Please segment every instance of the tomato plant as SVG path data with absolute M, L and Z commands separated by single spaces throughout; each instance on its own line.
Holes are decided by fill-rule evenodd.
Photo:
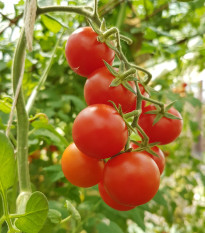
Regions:
M 90 187 L 96 185 L 102 178 L 103 171 L 104 167 L 104 163 L 102 160 L 94 159 L 96 158 L 91 158 L 80 151 L 79 150 L 74 143 L 71 143 L 65 150 L 62 156 L 61 162 L 62 170 L 67 180 L 74 185 L 78 186 L 79 187 Z
M 168 118 L 163 116 L 157 123 L 153 124 L 156 116 L 155 114 L 149 114 L 146 112 L 156 110 L 156 107 L 153 105 L 148 105 L 142 109 L 142 113 L 139 118 L 139 124 L 149 138 L 149 142 L 151 143 L 155 142 L 159 142 L 161 145 L 168 144 L 174 141 L 180 134 L 182 129 L 183 121 L 184 120 L 174 119 Z M 176 109 L 172 107 L 167 112 L 181 119 L 182 118 L 180 114 Z
M 112 64 L 115 55 L 114 51 L 109 48 L 105 43 L 102 43 L 97 40 L 98 34 L 90 27 L 82 27 L 84 28 L 80 28 L 75 31 L 70 35 L 66 44 L 65 51 L 66 58 L 68 63 L 73 71 L 78 74 L 82 76 L 88 77 L 92 72 L 101 67 L 105 66 L 103 61 L 104 59 L 107 63 Z
M 129 206 L 123 205 L 119 203 L 110 197 L 110 196 L 105 189 L 103 184 L 102 181 L 98 184 L 98 186 L 99 192 L 101 197 L 106 204 L 112 208 L 120 211 L 127 211 L 135 208 L 135 206 Z
M 148 155 L 154 160 L 158 167 L 160 172 L 160 174 L 162 174 L 164 170 L 165 166 L 165 156 L 161 149 L 156 146 L 152 147 L 150 149 L 155 152 L 158 156 L 158 157 L 153 155 L 146 151 L 144 151 L 142 152 Z M 131 147 L 134 149 L 140 148 L 139 147 L 139 146 L 133 143 L 131 143 Z
M 131 206 L 136 206 L 144 204 L 152 199 L 157 192 L 159 187 L 160 181 L 160 173 L 158 168 L 155 162 L 146 154 L 142 152 L 127 152 L 113 158 L 108 161 L 105 166 L 103 176 L 103 183 L 109 195 L 115 200 L 121 204 Z

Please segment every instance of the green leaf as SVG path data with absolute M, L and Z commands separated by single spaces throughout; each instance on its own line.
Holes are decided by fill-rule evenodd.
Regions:
M 154 196 L 153 200 L 157 203 L 166 207 L 167 205 L 167 201 L 164 199 L 163 192 L 159 190 L 155 196 Z
M 53 183 L 60 179 L 64 177 L 64 175 L 62 171 L 61 165 L 59 164 L 55 165 L 54 165 L 43 168 L 43 170 L 47 172 L 48 174 L 49 180 Z
M 0 111 L 5 112 L 3 113 L 9 114 L 11 110 L 12 104 L 12 99 L 8 97 L 5 98 L 4 97 L 1 101 L 0 99 Z
M 123 233 L 122 229 L 115 223 L 111 221 L 108 223 L 101 222 L 95 227 L 97 228 L 97 232 L 100 233 Z
M 5 190 L 12 186 L 14 183 L 15 178 L 16 174 L 16 162 L 14 156 L 14 151 L 13 147 L 11 143 L 4 133 L 0 132 L 0 190 L 3 189 Z
M 62 214 L 58 211 L 54 209 L 49 209 L 48 213 L 48 217 L 51 222 L 51 223 L 55 224 L 59 224 L 61 222 L 62 218 Z
M 145 230 L 144 215 L 144 210 L 142 208 L 138 207 L 136 207 L 136 208 L 130 211 L 129 214 L 130 214 L 129 218 L 133 220 L 144 232 Z
M 46 137 L 50 139 L 53 142 L 62 146 L 67 147 L 68 143 L 66 139 L 56 131 L 54 127 L 50 124 L 46 122 L 40 121 L 34 121 L 32 124 L 35 130 L 33 132 L 34 135 L 37 136 Z
M 32 193 L 26 205 L 26 209 L 24 214 L 16 220 L 15 224 L 18 229 L 26 233 L 38 233 L 43 226 L 45 221 L 47 217 L 48 211 L 48 202 L 44 194 L 40 192 L 36 191 L 37 192 Z
M 60 23 L 52 17 L 51 17 L 47 15 L 41 15 L 41 17 L 42 21 L 47 28 L 54 33 L 58 33 L 61 29 L 62 27 Z
M 195 0 L 178 0 L 176 1 L 183 2 L 190 2 Z
M 72 205 L 72 203 L 66 200 L 66 202 L 65 206 L 69 212 L 70 212 L 72 216 L 75 220 L 80 221 L 81 220 L 81 216 L 80 215 L 76 208 Z

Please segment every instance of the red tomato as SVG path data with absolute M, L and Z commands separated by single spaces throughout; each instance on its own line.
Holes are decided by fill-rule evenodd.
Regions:
M 159 157 L 153 155 L 145 151 L 142 152 L 148 155 L 154 160 L 158 167 L 161 175 L 164 170 L 165 164 L 165 157 L 163 152 L 156 146 L 152 147 L 151 150 L 153 150 Z M 130 145 L 133 149 L 137 149 L 139 147 L 136 144 L 132 143 Z
M 131 92 L 128 90 L 122 85 L 120 85 L 116 87 L 110 87 L 111 82 L 113 81 L 115 77 L 111 74 L 107 67 L 103 67 L 93 72 L 88 78 L 85 84 L 84 89 L 84 95 L 86 102 L 88 105 L 97 104 L 106 104 L 112 106 L 113 106 L 112 103 L 108 102 L 109 100 L 113 101 L 116 104 L 117 108 L 119 104 L 120 104 L 124 113 L 134 110 L 133 107 L 135 105 L 136 101 L 136 95 Z M 135 86 L 134 82 L 129 82 L 130 86 L 135 90 Z
M 122 205 L 135 206 L 141 205 L 146 203 L 154 197 L 158 190 L 160 182 L 160 173 L 158 168 L 155 162 L 146 154 L 142 152 L 127 152 L 114 157 L 108 161 L 105 165 L 103 176 L 103 183 L 106 190 L 111 197 Z
M 115 76 L 112 75 L 107 68 L 108 67 L 102 67 L 92 73 L 88 78 L 85 84 L 84 89 L 84 95 L 86 102 L 89 105 L 102 103 L 100 104 L 106 104 L 112 106 L 113 106 L 112 103 L 108 102 L 110 100 L 112 101 L 116 104 L 117 108 L 119 104 L 120 104 L 124 113 L 126 113 L 132 111 L 136 109 L 136 95 L 131 92 L 122 85 L 120 85 L 116 87 L 110 87 L 111 82 L 114 80 Z M 139 84 L 140 90 L 143 95 L 145 94 L 145 90 L 141 84 Z M 133 90 L 137 90 L 136 89 L 134 82 L 129 82 L 129 83 Z
M 128 131 L 125 122 L 115 109 L 107 105 L 101 104 L 97 104 L 89 106 L 80 112 L 76 118 L 74 122 L 72 131 L 73 139 L 76 145 L 81 151 L 87 155 L 95 158 L 102 159 L 110 157 L 118 153 L 122 150 L 126 143 L 128 138 Z
M 155 114 L 146 114 L 146 112 L 154 110 L 156 110 L 156 106 L 150 105 L 142 109 L 143 110 L 141 115 L 140 115 L 138 123 L 147 135 L 149 138 L 149 142 L 151 143 L 158 142 L 162 145 L 171 143 L 173 141 L 180 135 L 182 128 L 183 122 L 182 120 L 166 118 L 167 117 L 162 117 L 154 126 L 153 123 L 156 116 Z M 182 118 L 180 114 L 176 109 L 172 107 L 167 112 L 180 118 Z
M 117 202 L 109 196 L 109 195 L 105 189 L 103 184 L 101 181 L 98 185 L 99 192 L 101 197 L 106 204 L 112 208 L 120 211 L 127 211 L 135 208 L 135 206 L 128 206 L 122 205 Z
M 95 185 L 101 181 L 104 167 L 104 161 L 92 158 L 91 158 L 80 151 L 78 149 L 74 143 L 72 143 L 67 147 L 62 156 L 61 162 L 62 170 L 67 180 L 74 185 L 78 186 L 79 187 L 90 187 Z
M 111 65 L 114 59 L 115 54 L 113 50 L 111 49 L 104 43 L 99 42 L 97 39 L 98 36 L 96 32 L 93 31 L 91 27 L 82 27 L 84 28 L 80 28 L 75 31 L 70 35 L 66 44 L 65 51 L 66 58 L 68 63 L 73 71 L 78 74 L 85 77 L 89 76 L 92 72 L 101 67 L 105 66 L 103 60 L 104 60 Z

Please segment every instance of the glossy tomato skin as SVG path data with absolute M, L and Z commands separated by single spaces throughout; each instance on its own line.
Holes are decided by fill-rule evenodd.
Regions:
M 80 151 L 79 150 L 73 142 L 72 144 L 71 144 L 67 147 L 62 156 L 61 162 L 62 170 L 67 180 L 74 185 L 80 187 L 84 187 L 84 188 L 93 186 L 100 182 L 102 178 L 103 171 L 104 167 L 104 161 L 92 158 L 91 158 Z
M 122 85 L 121 85 L 114 87 L 110 87 L 111 82 L 113 81 L 115 77 L 111 74 L 107 67 L 102 67 L 91 74 L 86 81 L 84 88 L 84 95 L 86 102 L 88 105 L 97 104 L 106 104 L 112 106 L 113 106 L 112 103 L 108 102 L 109 100 L 113 101 L 116 104 L 117 108 L 119 104 L 120 104 L 124 113 L 134 110 L 136 106 L 135 107 L 136 100 L 136 96 L 135 94 L 131 92 Z M 129 82 L 129 83 L 133 90 L 136 90 L 134 82 Z
M 119 211 L 127 211 L 135 208 L 135 206 L 126 206 L 121 204 L 117 202 L 109 196 L 109 195 L 105 189 L 103 184 L 102 181 L 98 184 L 98 186 L 99 192 L 101 197 L 106 204 L 112 208 Z
M 105 66 L 103 60 L 104 60 L 111 65 L 114 59 L 115 54 L 113 50 L 112 50 L 104 43 L 97 41 L 97 37 L 98 37 L 97 33 L 93 31 L 91 27 L 82 27 L 84 28 L 80 28 L 75 31 L 70 35 L 66 44 L 65 51 L 66 58 L 69 65 L 74 72 L 82 76 L 87 77 L 94 71 L 99 68 Z
M 164 170 L 165 166 L 165 158 L 164 154 L 161 150 L 161 149 L 156 146 L 152 147 L 151 150 L 153 150 L 159 157 L 153 155 L 145 151 L 142 152 L 146 154 L 149 156 L 154 160 L 158 167 L 160 172 L 160 174 L 162 174 Z M 130 146 L 134 149 L 140 148 L 137 146 L 139 145 L 137 145 L 133 143 L 131 143 Z
M 158 168 L 156 164 L 147 154 L 140 152 L 127 152 L 114 157 L 107 162 L 104 169 L 103 178 L 103 183 L 106 190 L 111 197 L 122 205 L 135 206 L 141 205 L 146 203 L 154 197 L 158 190 L 160 182 L 160 173 Z
M 77 147 L 85 154 L 94 158 L 102 159 L 110 157 L 118 153 L 122 150 L 126 143 L 128 138 L 128 131 L 125 122 L 115 109 L 110 106 L 102 104 L 98 104 L 94 105 L 91 105 L 86 108 L 82 110 L 76 118 L 74 122 L 72 131 L 73 139 Z
M 173 119 L 162 117 L 154 126 L 153 123 L 156 116 L 155 114 L 146 114 L 146 112 L 154 110 L 156 110 L 156 106 L 150 105 L 142 109 L 142 114 L 140 115 L 138 123 L 145 132 L 149 138 L 149 143 L 159 142 L 161 146 L 162 145 L 168 144 L 175 140 L 180 134 L 182 130 L 183 122 L 183 120 Z M 168 113 L 170 113 L 180 118 L 182 118 L 180 114 L 176 109 L 172 107 L 168 111 Z

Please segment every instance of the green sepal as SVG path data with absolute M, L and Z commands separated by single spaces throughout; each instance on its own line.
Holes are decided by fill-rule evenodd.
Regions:
M 119 113 L 122 117 L 123 113 L 122 108 L 120 104 L 119 103 L 118 110 Z
M 169 110 L 176 102 L 178 100 L 176 100 L 172 102 L 165 107 L 165 112 Z
M 114 77 L 118 76 L 118 72 L 110 65 L 104 60 L 103 61 L 107 68 L 110 72 L 112 74 L 114 75 L 112 76 L 116 76 Z
M 146 153 L 147 152 L 151 154 L 154 156 L 158 157 L 160 156 L 156 153 L 155 153 L 150 147 L 146 149 Z
M 106 26 L 106 22 L 104 18 L 103 18 L 100 26 L 100 30 L 103 32 L 107 30 Z
M 182 119 L 174 115 L 167 112 L 163 115 L 167 118 L 180 120 L 182 120 Z
M 160 142 L 153 142 L 155 143 L 150 143 L 149 146 L 152 147 L 156 146 L 160 144 Z
M 111 87 L 115 87 L 120 85 L 121 83 L 122 85 L 122 82 L 120 78 L 115 78 L 111 83 L 109 86 Z
M 107 41 L 106 40 L 106 45 L 118 54 L 119 52 L 117 48 Z
M 129 129 L 136 134 L 138 132 L 131 126 L 130 126 L 128 122 L 124 119 L 126 125 L 128 129 Z
M 134 140 L 130 140 L 130 141 L 140 147 L 141 147 L 141 143 Z
M 116 105 L 113 101 L 109 100 L 108 102 L 112 103 L 113 106 L 118 113 L 119 111 Z
M 136 92 L 135 92 L 127 81 L 123 81 L 122 84 L 123 86 L 131 92 L 135 94 L 136 96 Z
M 93 30 L 99 35 L 101 34 L 101 32 L 99 28 L 96 24 L 97 23 L 93 23 L 95 22 L 93 21 L 88 18 L 87 19 L 88 21 Z
M 155 118 L 153 123 L 153 127 L 164 115 L 160 113 L 158 113 Z
M 145 114 L 158 114 L 160 112 L 157 110 L 153 110 L 145 112 Z

